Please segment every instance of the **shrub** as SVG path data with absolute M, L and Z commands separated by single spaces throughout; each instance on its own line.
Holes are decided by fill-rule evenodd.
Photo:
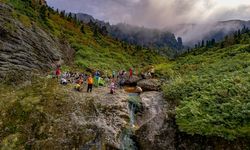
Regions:
M 204 52 L 201 54 L 196 56 L 190 55 L 178 59 L 173 68 L 182 75 L 174 78 L 172 81 L 163 88 L 167 100 L 177 101 L 178 105 L 176 109 L 176 121 L 181 131 L 191 134 L 197 134 L 209 136 L 219 136 L 231 140 L 240 137 L 249 137 L 250 129 L 250 91 L 250 78 L 248 70 L 250 65 L 250 55 L 247 51 L 249 45 L 238 45 L 222 49 L 213 49 L 213 52 Z

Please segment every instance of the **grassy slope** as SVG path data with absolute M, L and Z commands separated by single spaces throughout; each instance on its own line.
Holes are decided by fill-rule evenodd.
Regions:
M 49 128 L 51 121 L 48 116 L 56 117 L 66 115 L 62 110 L 66 110 L 70 105 L 64 101 L 68 101 L 69 94 L 62 92 L 61 88 L 56 80 L 40 79 L 35 78 L 30 82 L 32 83 L 20 88 L 18 86 L 9 86 L 1 84 L 0 85 L 0 149 L 29 149 L 29 140 L 34 139 L 38 141 L 46 141 L 50 136 L 49 132 L 41 131 L 45 126 L 45 129 Z M 46 22 L 41 18 L 39 12 L 39 8 L 33 8 L 29 7 L 20 0 L 0 0 L 0 2 L 9 4 L 15 9 L 12 16 L 19 20 L 28 28 L 32 27 L 32 23 L 50 33 L 59 39 L 68 42 L 76 51 L 74 65 L 69 67 L 76 67 L 83 69 L 87 67 L 90 68 L 104 70 L 123 69 L 127 69 L 132 66 L 138 68 L 151 64 L 158 63 L 166 61 L 166 59 L 158 55 L 147 50 L 138 50 L 133 46 L 125 45 L 120 42 L 101 35 L 97 38 L 93 36 L 93 30 L 87 25 L 85 25 L 85 30 L 86 34 L 81 33 L 79 25 L 62 17 L 58 14 L 51 12 Z
M 46 12 L 50 14 L 46 18 L 47 21 L 42 20 L 40 15 L 39 8 L 35 9 L 27 6 L 24 2 L 17 0 L 0 0 L 12 5 L 16 9 L 15 13 L 18 19 L 22 21 L 28 28 L 33 21 L 39 26 L 49 32 L 53 35 L 59 38 L 60 40 L 67 41 L 76 52 L 75 57 L 75 63 L 78 67 L 83 68 L 88 68 L 104 70 L 123 69 L 127 69 L 131 67 L 138 68 L 144 67 L 145 65 L 154 64 L 166 61 L 166 59 L 148 50 L 143 49 L 138 51 L 135 46 L 124 44 L 109 37 L 98 34 L 98 37 L 94 37 L 93 29 L 89 26 L 85 24 L 84 26 L 85 34 L 80 31 L 81 24 L 70 21 L 66 18 L 62 17 L 58 14 L 51 11 Z
M 192 53 L 178 59 L 170 65 L 158 65 L 159 71 L 157 71 L 166 75 L 172 79 L 172 82 L 164 87 L 164 91 L 167 99 L 177 101 L 178 105 L 176 109 L 177 115 L 177 123 L 182 131 L 192 134 L 198 134 L 210 136 L 219 136 L 228 139 L 234 139 L 238 137 L 249 137 L 250 133 L 250 54 L 250 44 L 239 44 L 224 48 L 215 47 L 209 49 L 205 48 L 201 48 Z
M 204 48 L 199 49 L 195 52 L 179 58 L 175 61 L 171 63 L 163 63 L 156 66 L 157 74 L 171 79 L 170 84 L 166 85 L 164 89 L 165 95 L 168 100 L 174 100 L 178 102 L 177 113 L 177 123 L 182 131 L 192 134 L 198 134 L 212 136 L 219 136 L 228 139 L 234 139 L 238 137 L 246 137 L 250 135 L 250 72 L 249 36 L 243 38 L 247 39 L 240 44 L 225 48 L 215 47 L 208 50 Z M 99 38 L 93 37 L 93 32 L 89 26 L 85 25 L 85 30 L 86 34 L 82 34 L 78 25 L 61 17 L 57 14 L 50 13 L 46 24 L 41 20 L 38 12 L 30 8 L 26 8 L 23 4 L 16 0 L 0 0 L 0 1 L 11 2 L 16 9 L 15 16 L 23 22 L 29 28 L 31 20 L 60 39 L 63 39 L 69 42 L 73 48 L 77 51 L 75 57 L 75 64 L 84 67 L 88 67 L 98 69 L 114 69 L 127 68 L 131 66 L 139 68 L 149 64 L 165 62 L 165 59 L 145 50 L 137 50 L 132 46 L 123 47 L 121 43 L 110 38 L 99 35 Z M 43 88 L 38 87 L 42 85 L 37 85 L 38 89 L 35 87 L 27 87 L 16 91 L 12 89 L 2 88 L 1 97 L 0 101 L 5 105 L 1 105 L 1 114 L 10 115 L 8 118 L 15 118 L 12 120 L 1 120 L 7 116 L 1 116 L 0 125 L 0 129 L 11 129 L 0 137 L 5 140 L 12 138 L 11 135 L 19 135 L 22 131 L 23 123 L 29 118 L 28 116 L 33 114 L 36 108 L 26 110 L 26 106 L 39 106 L 40 102 L 49 102 L 57 97 L 58 93 L 56 91 L 52 92 Z M 20 114 L 11 113 L 12 110 L 20 110 L 15 106 L 21 106 L 22 111 L 24 116 L 17 116 Z M 47 99 L 41 100 L 37 95 L 42 95 Z M 13 100 L 6 101 L 4 97 L 9 97 Z M 42 103 L 43 107 L 48 104 Z M 14 93 L 6 91 L 15 91 Z M 55 89 L 54 85 L 50 86 Z M 16 118 L 20 119 L 15 122 Z M 31 124 L 34 120 L 29 121 Z M 32 104 L 37 102 L 39 104 Z M 33 92 L 30 88 L 34 89 Z

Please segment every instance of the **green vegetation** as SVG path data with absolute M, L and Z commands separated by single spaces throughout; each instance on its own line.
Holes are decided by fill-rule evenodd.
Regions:
M 74 65 L 69 67 L 64 67 L 63 70 L 70 70 L 75 64 L 78 68 L 106 70 L 121 69 L 127 69 L 131 66 L 138 69 L 143 68 L 148 65 L 155 65 L 156 76 L 168 78 L 170 82 L 163 87 L 166 99 L 169 101 L 175 101 L 178 105 L 176 109 L 176 121 L 181 131 L 191 134 L 198 134 L 208 136 L 218 136 L 226 139 L 231 140 L 241 137 L 250 137 L 250 131 L 250 34 L 247 28 L 232 35 L 227 36 L 224 41 L 217 43 L 213 40 L 206 42 L 206 46 L 204 41 L 189 53 L 184 54 L 175 61 L 171 62 L 149 50 L 138 47 L 114 40 L 105 34 L 105 29 L 98 29 L 95 24 L 84 24 L 76 20 L 72 15 L 68 15 L 63 12 L 56 12 L 50 8 L 39 5 L 36 0 L 0 0 L 11 5 L 16 9 L 12 15 L 21 21 L 25 27 L 31 27 L 32 23 L 44 29 L 62 41 L 69 43 L 75 51 L 74 60 Z M 38 126 L 47 121 L 45 113 L 58 114 L 63 113 L 54 108 L 62 106 L 67 95 L 59 92 L 59 87 L 55 81 L 36 79 L 30 85 L 20 88 L 1 85 L 0 90 L 0 130 L 5 132 L 0 132 L 0 136 L 1 146 L 16 149 L 22 149 L 25 147 L 15 147 L 18 145 L 25 145 L 25 141 L 34 138 L 44 138 L 49 136 L 39 132 L 40 127 Z M 140 103 L 135 99 L 130 99 L 129 102 L 140 108 Z M 6 23 L 6 28 L 10 28 L 16 30 L 10 25 Z M 35 137 L 28 137 L 31 135 Z
M 26 142 L 32 139 L 41 140 L 45 139 L 49 136 L 47 131 L 41 132 L 42 126 L 45 128 L 48 128 L 50 124 L 48 119 L 52 116 L 58 116 L 61 112 L 61 108 L 64 104 L 64 99 L 67 99 L 67 95 L 61 92 L 57 82 L 54 80 L 37 79 L 33 79 L 29 85 L 23 87 L 11 86 L 12 87 L 1 84 L 0 89 L 0 132 L 0 147 L 4 149 L 21 149 L 28 148 L 31 143 Z M 52 115 L 49 118 L 48 114 Z
M 202 47 L 194 49 L 191 53 L 183 55 L 170 65 L 158 65 L 157 73 L 163 73 L 172 81 L 164 86 L 164 92 L 167 100 L 179 103 L 176 109 L 176 120 L 181 131 L 191 134 L 197 134 L 209 136 L 218 136 L 226 139 L 231 140 L 241 137 L 250 137 L 250 55 L 250 45 L 246 43 L 250 38 L 248 33 L 244 33 L 228 41 L 228 37 L 220 43 L 216 43 L 211 48 L 207 47 Z M 237 44 L 238 38 L 242 41 Z M 244 36 L 244 40 L 240 38 Z
M 138 95 L 131 95 L 128 100 L 129 105 L 130 109 L 135 109 L 133 110 L 135 114 L 138 112 L 140 112 L 142 108 L 142 105 L 140 99 Z
M 39 1 L 33 0 L 4 0 L 13 7 L 17 10 L 12 14 L 23 23 L 26 28 L 31 26 L 30 22 L 34 23 L 52 34 L 62 41 L 67 41 L 75 51 L 74 61 L 75 60 L 74 66 L 75 64 L 80 68 L 85 69 L 87 68 L 103 70 L 123 69 L 127 69 L 131 67 L 138 68 L 144 67 L 145 65 L 158 63 L 163 62 L 167 59 L 162 57 L 155 53 L 147 49 L 139 49 L 135 46 L 120 42 L 115 40 L 110 37 L 106 36 L 106 28 L 99 29 L 98 26 L 93 23 L 85 24 L 76 20 L 76 18 L 71 16 L 73 14 L 67 14 L 63 11 L 59 13 L 48 7 L 39 4 Z

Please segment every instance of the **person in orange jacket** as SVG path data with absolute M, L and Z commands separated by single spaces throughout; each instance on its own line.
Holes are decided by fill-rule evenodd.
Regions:
M 92 92 L 93 82 L 93 80 L 92 75 L 90 75 L 87 80 L 87 84 L 88 84 L 87 88 L 87 92 Z

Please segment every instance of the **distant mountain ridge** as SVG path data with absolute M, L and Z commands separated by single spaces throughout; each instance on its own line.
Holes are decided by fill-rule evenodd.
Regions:
M 90 15 L 81 13 L 78 13 L 77 16 L 78 19 L 86 23 L 92 22 L 97 23 L 99 27 L 105 26 L 110 36 L 119 40 L 124 41 L 128 43 L 146 47 L 158 49 L 160 53 L 166 53 L 170 49 L 174 50 L 174 53 L 178 53 L 183 51 L 184 47 L 183 45 L 191 47 L 198 43 L 198 42 L 210 40 L 214 39 L 215 41 L 219 41 L 223 39 L 227 35 L 231 34 L 236 31 L 245 27 L 250 28 L 250 21 L 238 20 L 232 20 L 220 21 L 212 23 L 194 24 L 196 23 L 188 24 L 183 24 L 177 25 L 171 28 L 167 28 L 160 30 L 156 29 L 152 29 L 130 25 L 129 24 L 121 23 L 115 25 L 111 25 L 103 21 L 96 19 Z M 175 38 L 178 37 L 183 37 L 181 38 Z
M 155 29 L 151 29 L 142 27 L 134 26 L 128 24 L 120 23 L 116 25 L 110 25 L 110 24 L 100 20 L 96 19 L 90 15 L 81 13 L 76 14 L 78 20 L 85 22 L 86 23 L 92 22 L 95 23 L 100 27 L 101 27 L 105 26 L 107 30 L 109 35 L 117 39 L 125 42 L 143 47 L 145 47 L 158 50 L 160 54 L 168 53 L 169 51 L 173 51 L 169 53 L 177 53 L 181 51 L 184 47 L 182 44 L 182 40 L 180 37 L 176 39 L 175 35 L 174 34 L 167 31 L 163 31 Z
M 164 29 L 174 33 L 179 36 L 183 37 L 184 45 L 188 45 L 191 46 L 203 40 L 205 41 L 208 40 L 214 39 L 217 41 L 218 41 L 222 40 L 225 36 L 234 32 L 245 27 L 248 28 L 250 28 L 250 21 L 238 20 L 227 20 L 225 21 L 219 21 L 214 23 L 194 24 L 182 24 L 178 25 L 173 28 L 169 29 Z

